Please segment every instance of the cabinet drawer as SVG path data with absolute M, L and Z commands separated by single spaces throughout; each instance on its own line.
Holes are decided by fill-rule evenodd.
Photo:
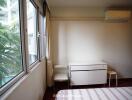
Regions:
M 107 71 L 105 70 L 97 70 L 95 71 L 72 71 L 71 74 L 71 78 L 70 79 L 71 83 L 70 81 L 71 85 L 85 85 L 100 84 L 105 84 L 107 81 Z

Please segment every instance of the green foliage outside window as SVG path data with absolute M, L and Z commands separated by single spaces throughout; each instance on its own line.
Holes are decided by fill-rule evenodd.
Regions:
M 13 23 L 9 26 L 5 25 L 2 25 L 0 22 L 0 87 L 6 83 L 12 78 L 17 75 L 22 71 L 21 49 L 21 44 L 19 23 L 18 25 L 17 22 L 15 22 Z M 7 0 L 0 0 L 0 7 L 4 6 L 6 4 L 5 1 Z M 1 8 L 0 10 L 1 12 Z M 0 16 L 1 18 L 1 14 Z

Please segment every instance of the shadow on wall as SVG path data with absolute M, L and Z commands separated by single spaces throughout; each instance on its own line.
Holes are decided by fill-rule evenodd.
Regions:
M 132 55 L 132 33 L 131 35 L 132 29 L 132 20 L 126 23 L 106 23 L 105 28 L 106 32 L 105 35 L 106 41 L 104 43 L 104 49 L 105 47 L 104 53 L 104 57 L 105 61 L 109 66 L 110 67 L 115 70 L 117 71 L 119 78 L 131 78 L 132 76 L 131 69 L 132 71 L 132 61 L 131 63 Z
M 108 71 L 114 71 L 118 73 L 118 78 L 122 78 L 123 76 L 115 69 L 116 67 L 117 66 L 113 66 L 108 64 L 107 67 L 108 65 Z M 115 78 L 115 77 L 114 76 L 114 78 Z
M 53 54 L 53 64 L 67 64 L 67 32 L 68 28 L 67 30 L 68 25 L 66 24 L 60 24 L 62 23 L 61 20 L 58 24 L 58 22 L 54 22 L 57 24 L 53 26 L 55 27 L 51 27 L 54 28 L 51 30 L 55 30 L 51 33 L 53 33 L 53 38 L 54 36 L 53 41 L 53 52 L 52 50 Z
M 53 41 L 53 50 L 52 48 L 53 56 L 53 64 L 56 62 L 58 62 L 58 57 L 59 55 L 58 56 L 59 48 L 58 46 L 59 44 L 58 45 L 59 41 L 58 37 L 59 39 L 58 34 L 58 24 L 56 22 L 57 25 L 53 27 L 53 23 L 51 23 L 52 30 L 53 38 L 54 36 L 52 43 Z M 54 30 L 54 31 L 53 32 L 53 30 Z M 56 58 L 55 59 L 55 57 L 56 57 Z

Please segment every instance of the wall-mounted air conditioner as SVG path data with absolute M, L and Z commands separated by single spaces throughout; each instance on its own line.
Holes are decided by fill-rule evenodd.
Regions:
M 128 21 L 131 17 L 131 11 L 129 10 L 107 10 L 105 14 L 105 20 L 110 21 Z

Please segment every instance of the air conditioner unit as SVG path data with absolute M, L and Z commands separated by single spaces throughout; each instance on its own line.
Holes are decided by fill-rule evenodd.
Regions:
M 129 10 L 108 10 L 107 12 L 106 10 L 105 16 L 105 20 L 110 21 L 128 21 L 131 17 L 131 11 Z

